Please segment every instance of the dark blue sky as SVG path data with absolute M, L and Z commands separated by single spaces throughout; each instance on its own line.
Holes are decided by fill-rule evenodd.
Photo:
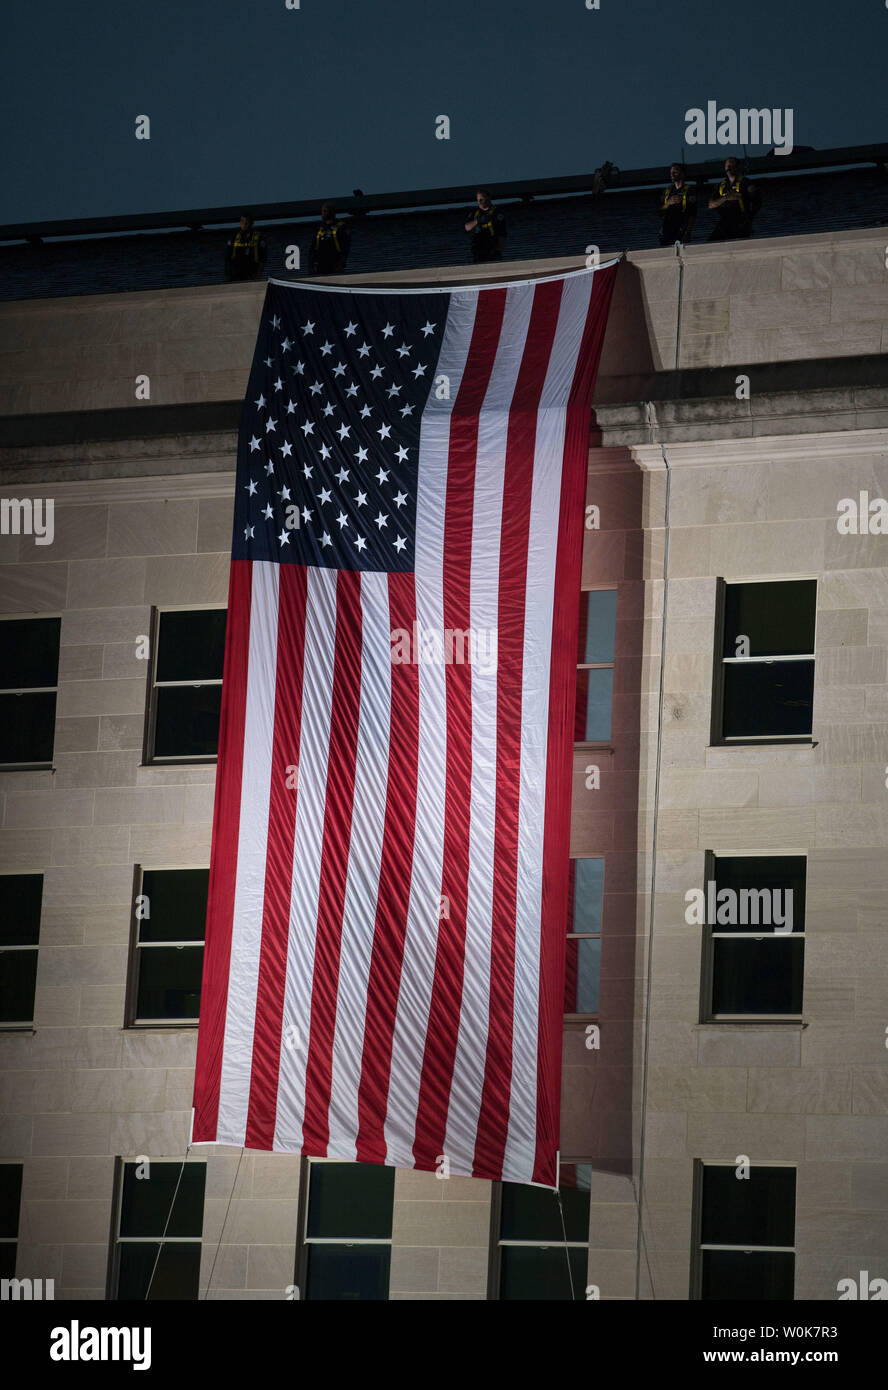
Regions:
M 748 0 L 738 6 L 722 0 L 601 0 L 598 12 L 570 0 L 301 0 L 300 10 L 286 10 L 285 0 L 35 0 L 4 11 L 4 55 L 0 100 L 7 153 L 0 197 L 0 223 L 343 195 L 360 186 L 366 193 L 585 172 L 610 159 L 625 169 L 666 162 L 680 154 L 687 109 L 716 99 L 720 106 L 793 108 L 795 144 L 826 148 L 888 139 L 885 74 L 888 57 L 888 9 L 882 0 Z M 151 141 L 135 140 L 135 117 L 151 116 Z M 435 140 L 435 116 L 451 117 L 451 140 Z M 688 151 L 694 159 L 725 153 L 717 147 Z

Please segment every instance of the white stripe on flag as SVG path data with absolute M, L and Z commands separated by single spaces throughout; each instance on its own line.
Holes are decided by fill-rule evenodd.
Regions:
M 337 570 L 308 568 L 307 579 L 302 716 L 298 765 L 298 794 L 294 843 L 292 885 L 281 1051 L 274 1147 L 286 1151 L 299 1151 L 301 1146 L 318 912 L 320 878 L 327 785 L 337 605 Z
M 541 400 L 548 403 L 538 414 L 528 546 L 528 591 L 534 600 L 528 604 L 525 623 L 518 847 L 518 886 L 514 1017 L 523 1022 L 514 1028 L 509 1130 L 504 1157 L 503 1180 L 529 1181 L 536 1157 L 531 1138 L 536 1133 L 536 1102 L 538 1087 L 538 1031 L 543 859 L 547 770 L 549 693 L 555 578 L 565 426 L 564 404 L 572 382 L 588 308 L 592 282 L 591 275 L 564 284 L 558 321 Z
M 333 1045 L 328 1157 L 354 1161 L 359 1123 L 358 1108 L 370 966 L 373 941 L 386 808 L 389 746 L 392 733 L 390 728 L 392 664 L 387 574 L 367 571 L 361 575 L 362 630 L 361 687 L 353 806 L 343 918 L 335 1030 Z
M 275 702 L 279 566 L 257 561 L 252 565 L 249 647 L 237 867 L 233 911 L 229 979 L 219 1098 L 218 1141 L 243 1146 L 250 1091 L 255 1017 L 263 916 Z
M 498 743 L 498 672 L 472 669 L 472 771 L 469 846 L 470 860 L 466 917 L 465 966 L 458 1033 L 444 1151 L 456 1171 L 471 1174 L 485 1070 L 489 1018 Z M 508 415 L 524 353 L 535 289 L 523 285 L 507 292 L 499 345 L 479 421 L 473 524 L 471 583 L 471 625 L 476 633 L 498 633 L 500 552 Z
M 421 662 L 418 669 L 418 763 L 416 820 L 418 831 L 414 848 L 401 977 L 392 1047 L 391 1084 L 384 1130 L 388 1164 L 413 1168 L 413 1143 L 436 957 L 440 892 L 443 868 L 447 737 L 445 667 Z M 416 609 L 418 628 L 444 631 L 443 552 L 451 412 L 459 392 L 472 335 L 478 300 L 477 290 L 452 294 L 434 379 L 448 378 L 450 396 L 438 400 L 433 385 L 423 412 L 420 436 L 415 555 Z

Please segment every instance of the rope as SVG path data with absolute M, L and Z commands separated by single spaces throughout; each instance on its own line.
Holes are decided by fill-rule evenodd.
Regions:
M 220 1251 L 225 1229 L 245 1150 L 242 1148 L 239 1158 L 228 1202 L 210 1272 L 206 1290 L 204 1297 L 204 1301 L 208 1300 L 214 1272 Z
M 178 1194 L 185 1166 L 188 1160 L 191 1147 L 190 1142 L 186 1149 L 186 1153 L 183 1159 L 173 1195 L 168 1212 L 164 1228 L 146 1290 L 144 1301 L 148 1301 L 161 1254 L 174 1207 Z
M 570 1250 L 567 1243 L 566 1226 L 564 1217 L 562 1196 L 560 1188 L 556 1188 L 555 1194 L 559 1210 L 562 1231 L 569 1283 L 571 1294 L 571 1301 L 576 1301 L 576 1297 L 571 1264 L 570 1261 Z

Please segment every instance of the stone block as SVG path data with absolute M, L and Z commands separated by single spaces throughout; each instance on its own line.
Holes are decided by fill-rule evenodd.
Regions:
M 470 1298 L 486 1298 L 490 1253 L 488 1245 L 473 1247 L 445 1247 L 440 1249 L 438 1265 L 438 1292 L 451 1293 Z
M 438 1276 L 439 1258 L 443 1252 L 436 1248 L 413 1247 L 393 1245 L 391 1254 L 390 1293 L 435 1292 L 438 1287 Z
M 108 533 L 108 556 L 144 555 L 151 557 L 194 553 L 197 543 L 198 502 L 176 498 L 162 501 L 142 501 L 137 504 L 122 503 L 111 506 Z
M 489 1202 L 465 1202 L 453 1203 L 412 1201 L 396 1204 L 393 1219 L 393 1241 L 401 1246 L 485 1246 L 489 1238 Z
M 849 1069 L 822 1069 L 768 1066 L 761 1068 L 749 1068 L 748 1109 L 752 1112 L 762 1112 L 792 1114 L 848 1114 L 851 1110 L 851 1073 Z
M 60 687 L 58 699 L 58 712 L 63 717 L 72 718 L 80 716 L 142 714 L 146 696 L 146 683 L 144 677 L 139 679 L 88 681 L 71 682 Z
M 158 557 L 149 559 L 147 563 L 145 594 L 147 601 L 155 605 L 216 604 L 223 606 L 227 603 L 230 562 L 230 555 L 212 553 L 203 555 L 184 555 L 171 559 Z
M 54 509 L 54 531 L 52 545 L 47 547 L 25 544 L 21 547 L 19 559 L 22 564 L 45 561 L 48 557 L 47 551 L 51 552 L 52 561 L 76 561 L 101 557 L 106 553 L 108 510 L 106 506 L 85 504 L 76 506 L 62 505 L 57 500 Z
M 591 1250 L 604 1249 L 634 1249 L 636 1244 L 637 1222 L 637 1209 L 635 1203 L 592 1203 L 590 1207 L 590 1246 Z M 650 1195 L 646 1191 L 646 1199 L 650 1201 Z
M 287 1287 L 295 1281 L 295 1250 L 293 1244 L 252 1244 L 248 1246 L 247 1261 L 246 1287 L 250 1289 L 264 1289 L 270 1291 L 273 1296 L 283 1298 Z
M 33 1150 L 35 1154 L 81 1155 L 106 1154 L 115 1151 L 111 1141 L 111 1116 L 107 1113 L 49 1114 L 36 1115 L 33 1120 Z
M 68 567 L 67 610 L 90 610 L 114 608 L 120 605 L 141 605 L 145 599 L 146 560 L 137 554 L 131 556 L 94 560 L 74 560 Z
M 888 844 L 888 806 L 872 805 L 845 805 L 836 807 L 818 807 L 816 813 L 816 834 L 818 847 L 833 848 L 844 846 L 859 848 L 863 846 L 877 847 Z
M 96 825 L 107 824 L 152 825 L 182 823 L 186 789 L 180 786 L 162 787 L 135 787 L 122 790 L 110 788 L 102 789 L 96 794 L 95 821 Z M 195 789 L 188 788 L 189 793 Z
M 720 1114 L 701 1113 L 689 1114 L 687 1118 L 687 1151 L 690 1156 L 711 1160 L 732 1160 L 739 1154 L 748 1154 L 753 1162 L 797 1162 L 806 1156 L 805 1116 L 740 1113 L 724 1112 Z
M 99 717 L 79 717 L 67 719 L 56 717 L 54 754 L 59 755 L 70 752 L 95 750 L 98 746 L 99 726 Z M 69 648 L 68 651 L 76 651 L 76 648 Z
M 15 828 L 91 825 L 93 819 L 93 809 L 95 794 L 92 790 L 72 790 L 56 792 L 11 792 L 6 796 L 5 825 Z
M 102 675 L 102 661 L 103 649 L 100 644 L 92 646 L 60 646 L 58 682 L 83 679 L 100 679 Z
M 29 1238 L 38 1243 L 59 1243 L 66 1246 L 107 1242 L 111 1212 L 111 1194 L 109 1189 L 106 1199 L 88 1199 L 56 1201 L 31 1201 L 27 1211 Z
M 39 1200 L 45 1201 L 63 1199 L 67 1194 L 70 1163 L 74 1161 L 64 1156 L 36 1156 L 28 1159 L 23 1166 L 22 1185 L 22 1201 Z
M 146 606 L 124 605 L 121 597 L 115 597 L 113 591 L 104 595 L 100 603 L 75 609 L 69 606 L 62 619 L 61 646 L 105 645 L 109 643 L 131 643 L 134 652 L 137 634 L 147 634 L 151 611 Z M 145 680 L 146 662 L 129 671 L 127 675 Z
M 870 1116 L 857 1115 L 840 1117 L 815 1115 L 807 1115 L 804 1122 L 806 1126 L 805 1157 L 816 1160 L 882 1161 L 888 1149 L 888 1115 Z
M 201 1298 L 206 1298 L 209 1286 L 209 1297 L 228 1297 L 228 1290 L 242 1290 L 246 1287 L 247 1265 L 250 1247 L 246 1245 L 236 1245 L 225 1242 L 220 1246 L 216 1241 L 209 1245 L 205 1239 L 201 1254 L 201 1273 L 200 1278 Z
M 87 1287 L 104 1290 L 109 1257 L 107 1231 L 104 1231 L 102 1242 L 93 1244 L 67 1244 L 62 1249 L 62 1269 L 61 1280 L 64 1289 L 79 1289 Z
M 888 1161 L 853 1163 L 850 1170 L 850 1203 L 857 1209 L 888 1211 Z
M 26 565 L 16 564 L 7 564 L 0 566 L 0 612 L 5 614 L 20 613 L 58 613 L 64 608 L 67 585 L 68 565 L 63 562 L 56 563 L 43 561 Z
M 788 848 L 798 846 L 801 851 L 813 842 L 815 825 L 813 809 L 792 807 L 779 809 L 746 807 L 737 810 L 703 809 L 700 813 L 700 836 L 703 843 L 717 853 L 728 854 L 733 851 L 772 850 L 775 845 Z
M 699 1111 L 711 1112 L 744 1111 L 746 1107 L 747 1080 L 745 1068 L 730 1065 L 721 1067 L 679 1066 L 654 1065 L 649 1067 L 647 1101 L 649 1111 L 677 1112 L 683 1110 L 691 1113 Z
M 114 1169 L 114 1156 L 73 1157 L 67 1161 L 68 1181 L 66 1196 L 72 1199 L 97 1198 L 109 1198 L 112 1190 Z
M 207 823 L 198 825 L 189 825 L 170 823 L 166 825 L 133 825 L 131 840 L 131 853 L 134 864 L 192 867 L 209 864 L 211 837 L 211 825 Z
M 699 1064 L 710 1066 L 795 1067 L 801 1063 L 801 1028 L 797 1025 L 774 1026 L 758 1025 L 733 1025 L 708 1024 L 696 1026 Z
M 98 747 L 103 750 L 141 750 L 144 736 L 144 717 L 142 713 L 114 714 L 104 715 L 97 721 L 99 725 Z M 128 681 L 127 685 L 133 684 Z
M 243 1199 L 234 1197 L 225 1226 L 225 1238 L 233 1244 L 262 1245 L 289 1244 L 292 1253 L 296 1242 L 298 1202 L 281 1199 Z M 218 1240 L 226 1204 L 220 1199 L 207 1199 L 205 1203 L 205 1228 L 204 1237 L 208 1242 Z
M 688 1115 L 684 1112 L 669 1113 L 652 1113 L 647 1117 L 646 1134 L 646 1154 L 656 1158 L 685 1158 L 687 1153 Z
M 184 1155 L 190 1130 L 191 1114 L 189 1110 L 185 1112 L 140 1112 L 118 1113 L 111 1116 L 110 1139 L 110 1150 L 120 1155 L 130 1157 L 144 1152 L 153 1156 Z
M 233 510 L 233 497 L 222 497 L 202 498 L 199 503 L 198 536 L 197 534 L 197 552 L 220 552 L 230 556 Z
M 880 1070 L 876 1068 L 862 1068 L 858 1067 L 853 1069 L 853 1113 L 857 1115 L 888 1115 L 888 1076 L 884 1067 Z

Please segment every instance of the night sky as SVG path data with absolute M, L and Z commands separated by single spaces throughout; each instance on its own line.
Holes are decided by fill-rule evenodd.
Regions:
M 582 173 L 609 159 L 627 170 L 680 157 L 687 109 L 716 99 L 720 106 L 793 108 L 795 146 L 838 147 L 887 139 L 885 72 L 888 65 L 888 9 L 884 0 L 761 0 L 683 0 L 669 5 L 643 0 L 601 0 L 597 11 L 576 0 L 304 0 L 292 11 L 281 0 L 100 0 L 40 0 L 5 7 L 1 99 L 6 150 L 0 223 L 183 209 L 376 192 Z M 146 113 L 151 119 L 151 140 L 135 140 L 135 118 Z M 451 119 L 451 139 L 435 139 L 435 118 L 444 113 Z M 685 152 L 691 159 L 712 158 L 731 150 L 696 147 Z

